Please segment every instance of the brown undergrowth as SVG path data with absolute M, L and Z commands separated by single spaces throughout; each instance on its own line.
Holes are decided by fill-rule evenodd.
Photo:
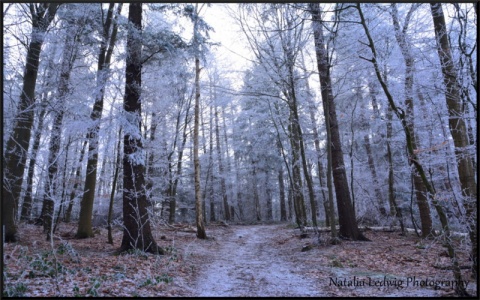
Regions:
M 429 286 L 430 282 L 445 282 L 453 280 L 449 259 L 440 240 L 422 240 L 412 235 L 400 236 L 398 232 L 386 232 L 368 231 L 364 233 L 372 242 L 343 241 L 338 245 L 330 245 L 325 242 L 328 238 L 328 233 L 315 234 L 310 232 L 306 238 L 300 238 L 300 231 L 286 224 L 264 225 L 207 226 L 208 240 L 198 240 L 192 227 L 182 226 L 155 226 L 153 231 L 156 242 L 168 252 L 163 256 L 134 252 L 124 255 L 113 255 L 121 243 L 122 231 L 118 228 L 113 232 L 114 245 L 107 244 L 107 229 L 99 229 L 94 238 L 77 240 L 73 236 L 76 228 L 74 224 L 62 224 L 54 238 L 53 250 L 39 226 L 20 224 L 20 242 L 4 244 L 3 257 L 4 295 L 11 296 L 38 297 L 59 296 L 69 297 L 76 296 L 120 297 L 201 296 L 211 286 L 223 287 L 217 282 L 235 280 L 232 290 L 224 291 L 221 295 L 261 296 L 265 295 L 292 296 L 299 292 L 303 284 L 311 296 L 453 296 L 453 288 L 443 285 Z M 463 274 L 468 283 L 468 289 L 474 296 L 477 292 L 477 287 L 468 269 L 463 269 Z M 285 278 L 267 269 L 270 264 L 289 270 L 290 276 Z M 459 251 L 460 266 L 469 266 L 467 251 Z M 206 275 L 220 270 L 226 275 L 220 278 Z M 459 250 L 469 248 L 460 244 L 465 241 L 457 240 Z M 285 292 L 285 280 L 289 280 L 290 290 Z M 275 275 L 282 284 L 275 284 Z M 428 285 L 421 287 L 422 281 Z

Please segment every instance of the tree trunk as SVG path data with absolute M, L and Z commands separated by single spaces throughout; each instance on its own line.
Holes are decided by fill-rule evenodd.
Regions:
M 278 182 L 279 186 L 280 206 L 280 220 L 283 221 L 287 221 L 287 212 L 285 194 L 285 187 L 283 175 L 283 169 L 281 163 L 278 169 Z M 277 141 L 277 146 L 279 153 L 280 157 L 282 155 L 280 141 Z
M 108 147 L 104 147 L 102 163 L 100 170 L 102 170 L 100 172 L 99 181 L 96 194 L 101 197 L 107 193 L 107 180 L 105 177 L 105 175 L 107 171 L 107 158 L 109 158 L 111 152 L 110 143 L 112 138 L 112 134 L 108 134 L 105 144 Z M 110 109 L 109 115 L 108 118 L 109 121 L 107 126 L 111 129 L 113 121 L 113 116 L 114 106 L 112 105 Z
M 271 190 L 269 182 L 269 170 L 265 170 L 265 183 L 266 189 L 265 187 L 266 203 L 266 220 L 268 221 L 272 221 L 273 219 L 273 204 L 272 199 Z
M 196 219 L 197 237 L 201 239 L 206 239 L 207 235 L 205 229 L 202 202 L 200 183 L 201 177 L 199 154 L 199 130 L 200 108 L 200 74 L 199 49 L 197 34 L 198 34 L 198 15 L 194 22 L 194 30 L 195 62 L 195 88 L 194 123 L 194 160 L 194 172 L 195 194 Z M 195 12 L 198 14 L 198 2 L 195 6 Z
M 388 196 L 390 207 L 390 214 L 398 219 L 401 225 L 402 233 L 405 233 L 404 228 L 403 217 L 402 212 L 398 206 L 395 196 L 395 188 L 394 173 L 393 160 L 390 142 L 392 137 L 392 118 L 393 114 L 390 105 L 387 108 L 386 116 L 387 120 L 386 129 L 387 156 L 388 166 Z
M 230 221 L 231 217 L 230 212 L 226 188 L 225 179 L 224 169 L 222 155 L 220 142 L 220 138 L 218 120 L 218 110 L 216 104 L 214 106 L 215 129 L 216 140 L 217 152 L 217 157 L 219 165 L 219 173 L 221 189 L 221 193 L 223 202 L 224 210 L 224 216 L 226 221 Z M 217 95 L 214 94 L 215 100 Z
M 135 2 L 129 4 L 129 13 L 128 18 L 132 26 L 129 28 L 127 38 L 127 55 L 125 75 L 126 81 L 125 88 L 124 107 L 126 119 L 128 125 L 124 127 L 123 186 L 124 190 L 123 197 L 123 220 L 124 226 L 122 242 L 119 252 L 135 249 L 147 252 L 162 254 L 165 252 L 156 244 L 151 231 L 149 216 L 147 209 L 148 205 L 145 190 L 145 185 L 143 155 L 143 146 L 141 142 L 141 129 L 140 125 L 141 119 L 141 98 L 142 46 L 141 41 L 142 19 L 142 3 Z
M 282 220 L 282 210 L 284 210 L 284 217 L 285 221 L 291 219 L 292 213 L 292 202 L 291 204 L 292 197 L 292 193 L 291 186 L 293 186 L 293 180 L 291 172 L 285 151 L 283 146 L 282 141 L 280 134 L 280 131 L 275 120 L 277 118 L 281 115 L 278 110 L 278 105 L 274 105 L 274 106 L 278 114 L 275 114 L 271 111 L 272 120 L 276 131 L 276 144 L 278 151 L 279 156 L 282 158 L 286 169 L 289 181 L 289 186 L 287 198 L 285 199 L 285 191 L 283 176 L 284 175 L 281 164 L 279 167 L 278 173 L 280 192 L 280 198 L 281 218 Z M 283 199 L 284 204 L 282 206 L 282 192 L 284 201 Z
M 32 27 L 31 40 L 28 48 L 23 78 L 23 86 L 20 98 L 19 106 L 19 112 L 16 118 L 16 123 L 6 145 L 3 164 L 4 166 L 4 174 L 2 190 L 2 224 L 4 227 L 5 242 L 14 242 L 18 239 L 17 235 L 16 218 L 15 213 L 21 193 L 21 189 L 30 139 L 34 118 L 33 106 L 35 102 L 35 90 L 39 64 L 40 54 L 46 31 L 54 17 L 57 9 L 60 4 L 56 3 L 44 3 L 40 4 L 29 4 L 32 15 Z
M 436 193 L 434 187 L 428 180 L 422 165 L 420 162 L 416 152 L 412 145 L 412 138 L 408 123 L 404 112 L 401 108 L 397 107 L 389 90 L 388 87 L 380 74 L 380 72 L 377 60 L 377 54 L 374 42 L 371 36 L 366 23 L 360 4 L 356 4 L 360 19 L 368 40 L 368 45 L 372 53 L 373 58 L 369 60 L 374 66 L 376 76 L 381 85 L 389 104 L 393 111 L 400 120 L 405 134 L 407 149 L 410 161 L 412 161 L 428 193 L 432 200 L 432 203 L 438 214 L 444 233 L 443 235 L 448 254 L 451 260 L 455 280 L 459 283 L 455 288 L 456 293 L 460 296 L 469 296 L 463 283 L 462 276 L 455 247 L 451 239 L 451 234 L 449 225 L 449 221 L 442 207 L 436 198 Z
M 306 79 L 305 83 L 307 91 L 307 99 L 308 99 L 307 103 L 310 119 L 312 126 L 312 130 L 314 141 L 315 150 L 317 155 L 317 167 L 319 182 L 319 186 L 322 194 L 323 200 L 323 204 L 325 212 L 326 224 L 327 228 L 329 226 L 328 211 L 328 204 L 327 200 L 323 186 L 322 178 L 324 174 L 323 166 L 321 160 L 321 154 L 319 142 L 319 137 L 315 118 L 315 114 L 316 106 L 312 98 L 308 79 L 308 75 L 306 71 L 304 71 L 304 75 Z M 302 67 L 306 70 L 304 59 L 303 52 L 301 52 L 301 61 Z M 316 206 L 317 201 L 314 205 Z M 315 211 L 318 209 L 316 207 Z
M 28 220 L 31 218 L 32 202 L 32 193 L 34 172 L 35 170 L 36 158 L 40 144 L 40 140 L 43 128 L 44 119 L 46 111 L 46 105 L 42 104 L 40 110 L 38 124 L 37 128 L 35 132 L 31 153 L 27 174 L 27 185 L 21 211 L 21 220 Z
M 382 194 L 379 187 L 379 182 L 376 171 L 375 164 L 372 151 L 371 148 L 370 139 L 367 133 L 364 136 L 364 145 L 367 155 L 369 168 L 372 176 L 374 187 L 375 197 L 376 197 L 380 207 L 380 212 L 382 216 L 388 215 L 385 208 L 385 205 Z
M 414 119 L 413 93 L 414 71 L 414 59 L 407 42 L 407 38 L 405 34 L 408 28 L 409 19 L 408 17 L 413 11 L 414 5 L 410 10 L 404 23 L 403 31 L 400 28 L 398 17 L 398 13 L 395 4 L 392 4 L 392 18 L 395 30 L 395 35 L 404 59 L 406 68 L 405 81 L 405 92 L 406 122 L 411 135 L 411 140 L 413 149 L 419 148 L 415 132 Z M 413 177 L 418 208 L 419 208 L 422 231 L 422 237 L 424 238 L 431 234 L 432 230 L 432 221 L 427 197 L 428 193 L 425 186 L 416 170 L 412 167 Z M 409 162 L 411 166 L 413 165 L 413 161 L 411 159 Z
M 174 180 L 173 181 L 173 185 L 171 186 L 170 199 L 170 212 L 176 212 L 176 200 L 177 188 L 182 168 L 182 162 L 183 154 L 187 139 L 188 135 L 188 131 L 187 130 L 190 118 L 189 112 L 191 107 L 191 102 L 192 98 L 190 97 L 187 104 L 184 123 L 184 127 L 182 137 L 182 141 L 180 146 L 178 149 L 177 167 Z M 175 214 L 170 213 L 169 220 L 171 224 L 175 222 Z
M 356 99 L 360 99 L 360 128 L 365 132 L 363 137 L 364 145 L 366 151 L 367 157 L 367 161 L 372 179 L 375 199 L 378 203 L 381 216 L 386 216 L 387 214 L 385 206 L 385 202 L 380 189 L 380 185 L 377 174 L 373 153 L 371 148 L 370 133 L 369 117 L 364 110 L 368 109 L 365 107 L 368 102 L 364 101 L 362 94 L 360 89 L 356 89 Z M 372 90 L 370 88 L 370 95 L 372 99 L 376 97 L 371 94 Z M 360 87 L 359 83 L 356 85 Z M 352 135 L 353 133 L 353 126 L 352 128 Z M 372 103 L 372 107 L 374 106 Z M 353 167 L 353 160 L 352 165 Z M 353 180 L 352 183 L 353 186 Z
M 54 224 L 53 233 L 55 233 L 58 227 L 58 226 L 62 219 L 62 213 L 64 212 L 65 208 L 66 201 L 67 185 L 67 170 L 69 149 L 71 144 L 72 144 L 72 137 L 69 137 L 67 143 L 66 141 L 65 150 L 65 156 L 61 182 L 62 182 L 62 191 L 60 199 L 60 206 L 58 210 L 56 220 L 54 220 Z
M 222 107 L 222 118 L 223 128 L 224 140 L 225 148 L 224 153 L 226 153 L 226 173 L 228 174 L 232 174 L 232 168 L 231 159 L 229 153 L 229 148 L 227 132 L 227 128 L 225 118 L 226 114 L 225 109 L 225 107 Z M 234 212 L 233 196 L 233 185 L 231 181 L 229 181 L 228 185 L 227 190 L 230 191 L 230 197 L 231 201 L 230 208 L 231 211 Z M 231 221 L 234 221 L 235 217 L 234 213 L 231 213 L 230 212 Z
M 471 153 L 468 152 L 468 134 L 463 116 L 462 103 L 460 96 L 460 89 L 455 68 L 453 61 L 446 29 L 445 19 L 441 3 L 430 3 L 436 37 L 438 54 L 440 59 L 446 93 L 445 91 L 446 102 L 449 114 L 449 126 L 451 134 L 453 138 L 457 163 L 457 168 L 459 176 L 462 193 L 465 198 L 463 202 L 465 210 L 471 244 L 472 244 L 471 255 L 473 261 L 472 266 L 472 272 L 477 279 L 478 258 L 477 229 L 477 188 L 475 172 L 475 168 L 472 162 Z
M 71 214 L 73 209 L 74 201 L 78 187 L 79 187 L 81 180 L 80 176 L 81 174 L 81 167 L 85 152 L 87 144 L 87 140 L 85 140 L 83 144 L 82 149 L 80 153 L 80 157 L 76 169 L 74 177 L 74 184 L 71 191 L 70 196 L 69 202 L 64 218 L 65 222 L 70 222 L 71 218 Z
M 107 221 L 108 237 L 107 243 L 114 245 L 113 244 L 112 227 L 113 209 L 115 193 L 121 161 L 121 153 L 120 149 L 121 143 L 121 130 L 119 130 L 119 134 L 118 139 L 116 150 L 117 151 L 115 164 L 114 169 L 113 179 L 111 191 L 110 198 L 109 208 Z
M 256 167 L 256 163 L 254 160 L 252 163 L 252 176 L 251 180 L 252 184 L 253 196 L 255 211 L 256 221 L 261 221 L 262 219 L 261 209 L 258 192 L 257 186 Z
M 213 151 L 213 106 L 210 106 L 210 117 L 209 128 L 210 126 L 209 135 L 209 166 L 207 172 L 207 177 L 205 185 L 205 189 L 209 188 L 208 189 L 209 193 L 209 197 L 210 217 L 209 221 L 212 222 L 216 221 L 216 217 L 215 192 L 214 184 L 215 184 L 214 180 L 215 178 L 214 174 Z M 208 180 L 210 177 L 210 184 L 208 187 Z
M 77 34 L 77 27 L 73 24 L 69 24 L 69 28 L 66 34 L 66 39 L 64 45 L 58 90 L 57 89 L 55 107 L 53 108 L 54 118 L 49 145 L 48 168 L 48 173 L 44 189 L 44 198 L 42 211 L 45 213 L 42 216 L 44 233 L 47 233 L 47 241 L 49 241 L 53 226 L 55 202 L 58 202 L 57 195 L 57 188 L 59 179 L 57 178 L 58 164 L 58 157 L 60 150 L 63 118 L 66 99 L 69 93 L 69 81 L 72 68 L 76 57 L 77 47 L 77 43 L 74 38 Z
M 96 96 L 92 112 L 90 117 L 94 126 L 88 130 L 87 138 L 89 143 L 88 149 L 86 174 L 84 190 L 83 196 L 81 202 L 79 221 L 76 236 L 78 238 L 86 238 L 94 236 L 92 228 L 92 217 L 96 186 L 98 157 L 98 143 L 99 139 L 98 135 L 100 127 L 100 120 L 102 115 L 105 90 L 106 85 L 109 75 L 109 68 L 111 57 L 115 43 L 116 38 L 117 26 L 115 20 L 121 10 L 122 3 L 118 7 L 117 15 L 114 15 L 114 3 L 110 3 L 106 19 L 103 25 L 103 33 L 98 60 L 97 71 Z
M 323 165 L 321 161 L 321 154 L 319 134 L 318 135 L 317 124 L 315 118 L 315 113 L 314 115 L 315 107 L 312 100 L 309 106 L 310 120 L 312 124 L 314 141 L 315 150 L 317 155 L 317 166 L 319 182 L 319 186 L 322 193 L 323 203 L 325 214 L 325 226 L 330 226 L 329 211 L 329 204 L 327 196 L 324 190 L 324 184 L 322 179 L 324 175 L 324 169 Z
M 237 192 L 236 194 L 237 198 L 237 202 L 240 220 L 243 221 L 245 217 L 244 214 L 244 202 L 242 198 L 242 191 L 240 186 L 241 178 L 239 168 L 239 156 L 237 152 L 235 152 L 234 155 L 234 159 L 235 173 L 237 185 Z
M 291 187 L 292 191 L 293 203 L 297 225 L 302 229 L 306 224 L 306 212 L 304 202 L 302 183 L 300 169 L 300 159 L 299 155 L 300 150 L 299 141 L 300 141 L 293 111 L 291 109 L 290 111 L 289 130 L 292 155 L 292 185 Z
M 324 103 L 324 110 L 325 118 L 329 120 L 329 127 L 330 135 L 333 176 L 337 201 L 340 229 L 339 236 L 356 240 L 369 240 L 359 231 L 351 201 L 341 145 L 335 106 L 333 95 L 328 63 L 328 54 L 326 51 L 323 35 L 321 14 L 319 4 L 310 4 L 310 6 L 313 22 L 313 28 L 318 68 L 320 80 L 322 98 Z

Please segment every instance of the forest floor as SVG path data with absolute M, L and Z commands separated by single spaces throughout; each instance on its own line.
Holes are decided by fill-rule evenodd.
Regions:
M 114 232 L 114 245 L 107 244 L 107 229 L 97 229 L 97 234 L 94 238 L 79 240 L 73 238 L 76 227 L 72 224 L 61 224 L 52 244 L 46 241 L 41 227 L 24 224 L 20 226 L 20 242 L 3 245 L 3 265 L 4 295 L 29 297 L 62 296 L 134 297 L 165 296 L 306 296 L 332 297 L 371 296 L 396 297 L 421 296 L 454 296 L 452 285 L 455 284 L 446 251 L 439 240 L 422 241 L 414 235 L 400 236 L 398 232 L 364 231 L 370 242 L 343 241 L 338 246 L 326 243 L 329 233 L 308 233 L 307 237 L 301 238 L 299 230 L 285 223 L 271 225 L 236 225 L 224 226 L 220 224 L 207 226 L 208 240 L 197 240 L 193 227 L 184 225 L 154 227 L 154 237 L 167 253 L 161 256 L 136 252 L 123 255 L 114 255 L 121 241 L 122 232 L 118 227 Z M 471 278 L 470 270 L 462 270 L 467 289 L 473 296 L 478 294 L 476 282 Z M 467 251 L 459 251 L 461 266 L 469 266 Z M 467 248 L 459 245 L 459 249 Z

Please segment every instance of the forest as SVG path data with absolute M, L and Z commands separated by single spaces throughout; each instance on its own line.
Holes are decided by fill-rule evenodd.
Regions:
M 3 3 L 3 80 L 2 293 L 3 297 L 142 296 L 442 296 L 478 297 L 477 142 L 477 2 L 463 3 L 112 3 Z

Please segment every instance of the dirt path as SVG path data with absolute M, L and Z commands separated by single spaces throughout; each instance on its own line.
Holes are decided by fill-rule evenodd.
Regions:
M 378 297 L 448 297 L 454 295 L 455 282 L 451 270 L 446 268 L 451 264 L 441 239 L 431 240 L 422 240 L 413 235 L 401 236 L 396 232 L 364 231 L 371 242 L 345 241 L 337 245 L 328 244 L 329 232 L 317 234 L 310 232 L 304 237 L 289 224 L 243 226 L 239 225 L 221 226 L 211 223 L 207 228 L 207 235 L 215 239 L 199 240 L 191 226 L 177 226 L 177 230 L 172 230 L 172 226 L 156 228 L 153 233 L 160 246 L 168 251 L 163 256 L 141 253 L 134 253 L 117 256 L 112 254 L 120 244 L 123 233 L 119 228 L 114 231 L 114 245 L 106 244 L 106 229 L 91 239 L 72 239 L 75 225 L 65 224 L 54 239 L 55 257 L 50 242 L 45 240 L 42 227 L 26 224 L 22 225 L 22 243 L 8 243 L 4 245 L 4 275 L 7 294 L 22 297 L 72 297 L 76 296 L 123 297 L 270 296 Z M 463 278 L 468 284 L 468 292 L 474 295 L 478 294 L 476 281 L 472 279 L 470 269 L 462 269 Z M 462 246 L 463 240 L 458 240 L 460 266 L 469 266 L 469 248 Z M 63 270 L 54 277 L 50 275 L 56 260 Z M 312 250 L 301 252 L 306 245 Z
M 278 233 L 278 226 L 266 225 L 258 225 L 254 226 L 240 226 L 230 227 L 228 233 L 217 237 L 211 250 L 213 252 L 206 256 L 206 262 L 198 277 L 195 290 L 198 296 L 325 296 L 319 290 L 315 281 L 302 275 L 299 269 L 292 263 L 284 259 L 285 257 L 275 245 L 273 239 Z

